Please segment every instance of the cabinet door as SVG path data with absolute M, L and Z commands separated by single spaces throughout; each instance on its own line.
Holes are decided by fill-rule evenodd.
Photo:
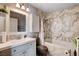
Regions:
M 36 52 L 35 49 L 31 48 L 29 48 L 27 54 L 25 55 L 32 56 L 36 56 Z
M 26 49 L 27 53 L 26 51 L 25 56 L 36 56 L 36 43 L 34 42 L 30 42 L 27 47 L 27 51 Z

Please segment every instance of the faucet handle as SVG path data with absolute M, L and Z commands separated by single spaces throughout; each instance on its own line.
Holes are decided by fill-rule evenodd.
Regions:
M 26 36 L 28 35 L 24 35 L 24 38 L 28 37 Z

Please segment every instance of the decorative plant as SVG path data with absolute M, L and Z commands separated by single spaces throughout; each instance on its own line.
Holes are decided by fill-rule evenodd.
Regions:
M 8 13 L 6 9 L 4 8 L 0 8 L 0 12 L 7 13 Z
M 76 50 L 77 46 L 77 42 L 78 38 L 76 37 L 72 39 L 72 43 L 73 43 L 75 49 L 74 52 L 74 56 L 77 56 L 77 51 Z
M 77 38 L 73 38 L 72 41 L 73 44 L 76 49 L 77 46 Z

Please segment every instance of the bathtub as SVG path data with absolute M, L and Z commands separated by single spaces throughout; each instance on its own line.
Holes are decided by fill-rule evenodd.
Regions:
M 54 43 L 45 42 L 45 44 L 48 48 L 50 55 L 55 56 L 71 56 L 69 55 L 73 56 L 74 54 L 73 53 L 74 49 L 72 45 L 73 44 L 69 42 L 57 41 L 52 42 Z M 69 53 L 67 54 L 65 53 L 69 51 L 69 50 L 71 50 L 70 55 Z

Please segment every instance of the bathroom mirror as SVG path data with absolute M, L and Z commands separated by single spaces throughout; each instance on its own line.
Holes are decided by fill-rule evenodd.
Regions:
M 10 11 L 10 32 L 25 32 L 26 30 L 26 16 L 22 14 L 12 11 Z

